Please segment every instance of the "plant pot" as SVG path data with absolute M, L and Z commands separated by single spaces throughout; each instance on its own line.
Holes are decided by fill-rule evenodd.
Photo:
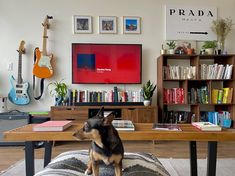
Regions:
M 143 101 L 144 105 L 145 106 L 150 106 L 151 102 L 150 100 L 145 100 Z
M 59 96 L 57 97 L 55 97 L 55 106 L 59 106 L 63 105 L 63 98 Z
M 207 48 L 206 50 L 205 48 L 206 53 L 210 55 L 214 54 L 214 49 L 212 48 Z
M 193 49 L 192 48 L 188 48 L 187 50 L 187 54 L 191 55 L 192 53 L 193 55 Z
M 174 49 L 169 49 L 168 52 L 169 50 L 169 54 L 174 54 Z

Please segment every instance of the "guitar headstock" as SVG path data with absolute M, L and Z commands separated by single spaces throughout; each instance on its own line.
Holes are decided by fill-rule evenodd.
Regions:
M 48 15 L 47 14 L 46 18 L 45 18 L 43 23 L 42 24 L 44 27 L 45 28 L 49 29 L 50 25 L 49 23 L 49 19 L 53 19 L 53 17 Z
M 24 54 L 25 53 L 25 49 L 24 44 L 25 46 L 25 41 L 23 39 L 20 43 L 19 48 L 17 51 L 21 54 Z

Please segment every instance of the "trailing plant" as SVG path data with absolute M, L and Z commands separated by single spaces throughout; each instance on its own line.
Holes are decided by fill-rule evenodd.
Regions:
M 143 92 L 143 96 L 145 100 L 150 100 L 151 99 L 156 88 L 156 84 L 155 86 L 154 84 L 149 81 L 151 80 L 148 80 L 147 83 L 142 86 Z

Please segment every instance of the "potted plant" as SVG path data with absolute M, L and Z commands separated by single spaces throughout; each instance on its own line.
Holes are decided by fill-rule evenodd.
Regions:
M 217 35 L 218 44 L 219 49 L 223 50 L 222 51 L 222 52 L 224 51 L 225 39 L 229 33 L 232 29 L 232 24 L 233 26 L 232 19 L 230 18 L 224 18 L 226 19 L 219 18 L 221 19 L 214 20 L 213 19 L 211 28 L 213 32 Z
M 166 43 L 169 49 L 169 54 L 174 54 L 174 50 L 176 46 L 176 42 L 174 41 L 168 41 L 170 42 Z
M 205 41 L 203 45 L 202 46 L 203 49 L 205 49 L 205 52 L 208 54 L 214 54 L 214 50 L 217 46 L 217 42 L 215 41 Z
M 151 99 L 156 88 L 156 85 L 155 85 L 148 80 L 147 83 L 142 86 L 143 92 L 144 104 L 145 106 L 149 106 L 151 103 Z
M 68 86 L 63 82 L 63 79 L 59 81 L 55 81 L 48 84 L 48 88 L 50 89 L 50 95 L 54 97 L 55 97 L 55 106 L 58 106 L 63 104 L 66 99 L 67 94 L 67 90 Z

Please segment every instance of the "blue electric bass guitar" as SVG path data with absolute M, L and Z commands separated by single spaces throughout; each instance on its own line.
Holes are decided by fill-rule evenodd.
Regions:
M 26 53 L 25 52 L 25 50 L 24 46 L 25 42 L 22 40 L 19 47 L 19 50 L 17 50 L 19 54 L 18 67 L 18 76 L 16 81 L 12 75 L 10 79 L 11 84 L 11 88 L 12 87 L 8 95 L 9 100 L 14 104 L 19 105 L 25 105 L 29 103 L 30 102 L 30 98 L 28 94 L 29 84 L 28 82 L 23 82 L 22 75 L 22 54 Z

